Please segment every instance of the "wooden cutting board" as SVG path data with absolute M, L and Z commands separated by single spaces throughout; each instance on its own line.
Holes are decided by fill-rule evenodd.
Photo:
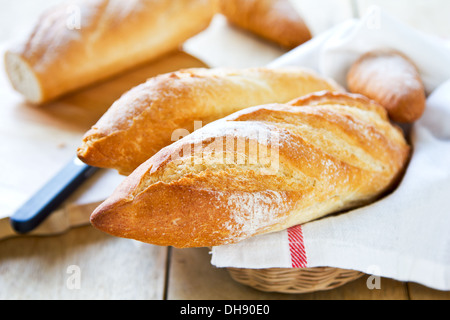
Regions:
M 184 68 L 197 67 L 207 67 L 205 63 L 182 51 L 178 51 L 129 71 L 109 80 L 84 89 L 43 106 L 35 106 L 25 102 L 21 95 L 13 90 L 4 71 L 3 61 L 0 67 L 0 145 L 0 240 L 9 237 L 18 236 L 10 227 L 9 218 L 24 202 L 36 192 L 74 157 L 83 135 L 108 109 L 121 95 L 150 77 Z M 88 181 L 35 231 L 31 235 L 51 235 L 63 232 L 73 227 L 89 223 L 89 216 L 98 204 L 104 200 L 118 185 L 124 179 L 114 171 L 102 169 Z M 1 46 L 0 53 L 3 56 L 5 46 Z

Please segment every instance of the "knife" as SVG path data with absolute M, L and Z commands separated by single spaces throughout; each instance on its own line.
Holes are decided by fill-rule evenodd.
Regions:
M 25 234 L 31 232 L 36 228 L 84 182 L 100 169 L 92 167 L 85 164 L 75 157 L 54 177 L 35 194 L 21 207 L 10 217 L 10 223 L 15 232 L 21 234 Z

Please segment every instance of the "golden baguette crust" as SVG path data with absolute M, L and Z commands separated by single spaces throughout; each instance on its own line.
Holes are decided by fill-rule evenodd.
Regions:
M 91 217 L 92 224 L 97 228 L 112 235 L 163 246 L 186 247 L 206 247 L 235 243 L 256 235 L 283 230 L 289 227 L 317 219 L 326 215 L 374 201 L 397 183 L 408 161 L 410 149 L 400 130 L 389 122 L 385 110 L 379 105 L 362 96 L 340 93 L 321 92 L 307 96 L 287 104 L 274 104 L 246 109 L 210 124 L 162 150 L 142 165 L 119 186 L 112 196 L 94 211 Z
M 425 88 L 417 68 L 411 60 L 398 51 L 382 51 L 368 52 L 355 62 L 348 74 L 348 87 L 351 92 L 362 94 L 376 101 L 386 108 L 391 119 L 396 122 L 403 123 L 412 123 L 418 120 L 423 115 L 426 105 L 426 97 Z
M 118 170 L 122 175 L 128 175 L 162 148 L 177 140 L 180 131 L 186 135 L 195 129 L 195 121 L 200 121 L 204 125 L 245 108 L 268 103 L 283 103 L 312 92 L 324 90 L 343 90 L 331 80 L 323 78 L 311 71 L 301 68 L 286 68 L 272 69 L 268 68 L 230 69 L 226 68 L 206 69 L 199 68 L 182 70 L 157 76 L 131 90 L 116 101 L 94 127 L 84 136 L 82 145 L 78 149 L 78 157 L 86 163 L 93 166 Z
M 220 11 L 232 24 L 249 31 L 267 40 L 274 42 L 283 47 L 288 49 L 292 49 L 304 43 L 312 38 L 311 32 L 302 18 L 288 0 L 220 0 Z
M 6 53 L 6 67 L 13 86 L 30 101 L 39 104 L 56 98 L 62 95 L 98 81 L 103 80 L 128 69 L 172 51 L 177 50 L 184 41 L 205 29 L 218 9 L 216 0 L 78 0 L 57 6 L 47 11 L 41 16 L 34 29 L 26 41 Z M 79 26 L 75 21 L 79 18 Z

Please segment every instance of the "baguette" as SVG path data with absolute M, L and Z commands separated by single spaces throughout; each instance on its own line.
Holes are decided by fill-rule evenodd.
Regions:
M 399 123 L 412 123 L 420 119 L 424 112 L 426 107 L 426 97 L 425 88 L 420 75 L 415 65 L 405 56 L 402 53 L 394 51 L 374 51 L 364 55 L 354 63 L 348 74 L 348 87 L 351 92 L 362 94 L 378 102 L 387 109 L 389 115 L 392 120 Z
M 267 68 L 233 69 L 199 69 L 182 70 L 157 76 L 131 90 L 116 101 L 94 127 L 85 134 L 82 144 L 78 149 L 78 157 L 84 162 L 92 166 L 117 170 L 123 175 L 128 175 L 162 148 L 179 139 L 177 132 L 187 132 L 183 136 L 195 130 L 195 120 L 204 125 L 244 108 L 267 103 L 283 103 L 312 92 L 324 90 L 342 90 L 331 80 L 325 79 L 310 71 L 300 68 L 271 69 Z
M 312 38 L 311 32 L 302 18 L 288 0 L 220 0 L 220 11 L 227 19 L 231 23 L 237 26 L 290 50 L 304 43 Z
M 5 56 L 6 71 L 14 88 L 25 96 L 28 101 L 37 104 L 42 104 L 85 86 L 105 79 L 143 63 L 175 50 L 186 40 L 206 28 L 218 10 L 216 0 L 134 0 L 130 1 L 118 0 L 78 0 L 53 8 L 42 15 L 30 36 L 22 43 L 7 52 Z M 79 12 L 79 25 L 69 23 Z
M 343 93 L 322 92 L 307 96 L 287 104 L 276 104 L 249 108 L 212 123 L 162 150 L 142 165 L 120 185 L 110 198 L 97 208 L 91 217 L 91 222 L 96 228 L 112 235 L 157 245 L 183 248 L 216 246 L 235 243 L 260 234 L 275 232 L 320 218 L 326 215 L 372 202 L 392 189 L 400 178 L 409 157 L 410 150 L 401 131 L 390 123 L 385 110 L 379 105 L 362 96 Z

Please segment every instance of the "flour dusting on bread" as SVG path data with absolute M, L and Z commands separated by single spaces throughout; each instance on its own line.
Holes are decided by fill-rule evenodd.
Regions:
M 336 212 L 369 203 L 386 193 L 400 178 L 409 157 L 410 149 L 398 128 L 390 124 L 383 107 L 361 96 L 341 93 L 322 92 L 309 95 L 287 104 L 265 105 L 238 112 L 204 127 L 162 150 L 138 168 L 111 197 L 92 215 L 92 223 L 98 228 L 112 234 L 154 244 L 181 247 L 214 246 L 233 243 L 261 234 L 279 231 L 300 224 L 315 220 Z M 249 161 L 255 150 L 250 148 L 250 141 L 254 141 L 258 148 L 276 147 L 278 155 L 278 167 L 269 175 L 265 170 L 269 164 L 263 162 L 254 164 Z M 244 142 L 242 150 L 236 144 L 222 143 L 231 137 L 234 143 L 238 137 Z M 280 140 L 261 139 L 259 135 L 277 136 Z M 218 150 L 209 148 L 216 140 L 220 141 Z M 189 152 L 179 156 L 185 146 Z M 217 152 L 220 159 L 229 161 L 217 161 Z

